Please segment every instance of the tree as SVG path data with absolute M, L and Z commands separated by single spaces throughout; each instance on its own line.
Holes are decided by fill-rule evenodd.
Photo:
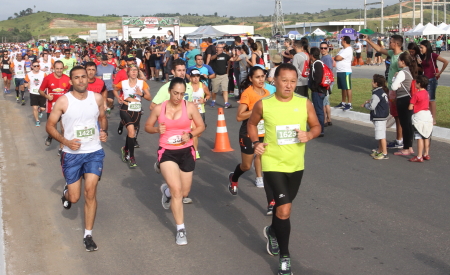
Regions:
M 214 16 L 217 17 L 218 15 L 217 11 L 216 13 L 215 11 Z

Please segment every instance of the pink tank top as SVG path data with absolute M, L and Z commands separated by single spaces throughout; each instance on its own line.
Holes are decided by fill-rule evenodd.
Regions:
M 160 136 L 159 142 L 159 146 L 165 149 L 173 150 L 186 148 L 193 145 L 193 140 L 191 139 L 186 143 L 182 142 L 182 139 L 181 139 L 183 132 L 188 133 L 191 131 L 191 121 L 188 116 L 186 105 L 186 101 L 181 101 L 182 107 L 182 113 L 181 117 L 175 120 L 169 119 L 165 116 L 166 110 L 166 106 L 168 101 L 163 102 L 161 106 L 161 112 L 157 122 L 160 124 L 165 123 L 166 127 L 166 132 Z

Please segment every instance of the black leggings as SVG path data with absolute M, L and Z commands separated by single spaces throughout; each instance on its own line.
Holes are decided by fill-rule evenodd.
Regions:
M 413 146 L 413 137 L 414 133 L 411 118 L 413 114 L 413 110 L 408 110 L 408 109 L 410 102 L 410 98 L 411 97 L 407 96 L 406 97 L 398 98 L 396 101 L 398 115 L 402 129 L 403 137 L 403 149 L 408 149 Z
M 267 196 L 269 200 L 269 194 L 271 194 L 275 200 L 276 205 L 278 206 L 290 203 L 294 200 L 298 192 L 301 182 L 303 174 L 303 170 L 302 170 L 291 173 L 275 172 L 264 172 L 264 186 Z

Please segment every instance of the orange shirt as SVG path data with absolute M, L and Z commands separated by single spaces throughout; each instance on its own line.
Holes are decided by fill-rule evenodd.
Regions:
M 208 47 L 208 44 L 206 42 L 202 42 L 200 45 L 201 51 L 204 52 L 205 52 Z

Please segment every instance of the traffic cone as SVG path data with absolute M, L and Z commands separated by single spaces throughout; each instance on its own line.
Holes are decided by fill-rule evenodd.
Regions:
M 218 108 L 218 117 L 216 134 L 215 145 L 214 149 L 211 150 L 214 152 L 226 152 L 235 151 L 231 148 L 229 138 L 227 131 L 226 123 L 223 108 Z
M 359 65 L 362 66 L 364 65 L 364 62 L 361 56 L 359 59 Z

